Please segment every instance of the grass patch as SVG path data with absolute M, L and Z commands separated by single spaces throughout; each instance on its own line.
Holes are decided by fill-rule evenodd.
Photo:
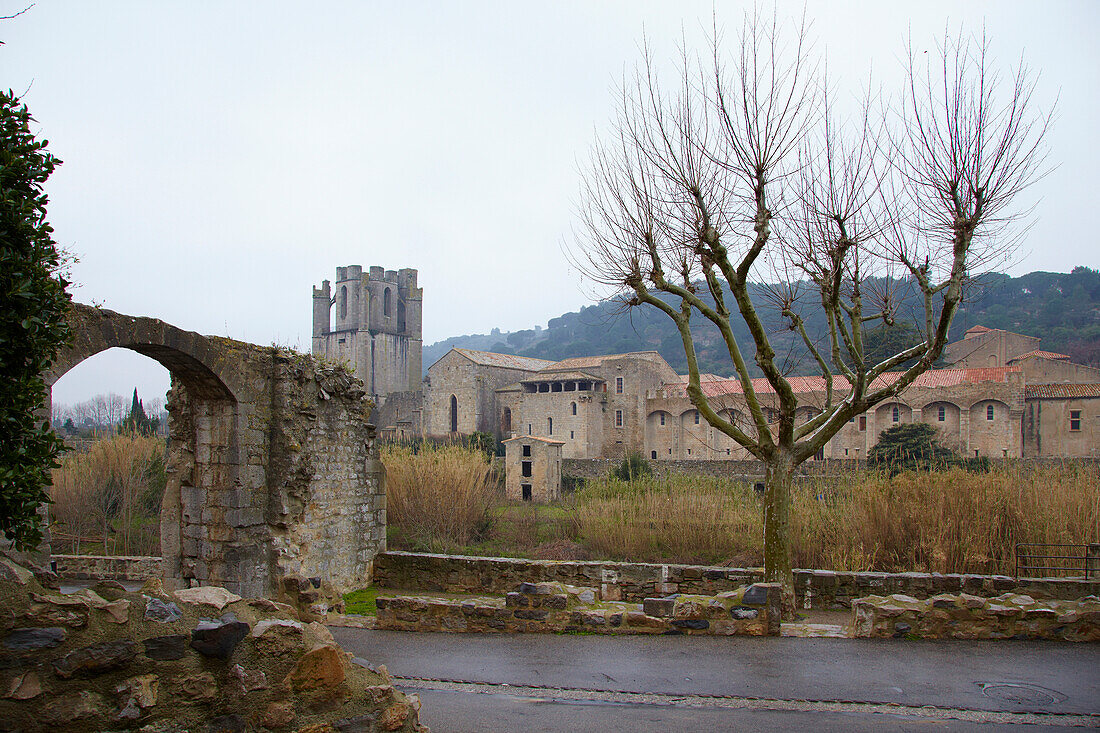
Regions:
M 345 604 L 345 613 L 350 614 L 368 616 L 375 616 L 377 612 L 376 603 L 376 599 L 382 589 L 372 586 L 347 593 L 343 597 Z

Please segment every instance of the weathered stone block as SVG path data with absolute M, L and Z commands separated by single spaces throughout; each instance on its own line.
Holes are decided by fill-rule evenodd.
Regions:
M 133 660 L 138 651 L 137 644 L 130 640 L 105 641 L 75 650 L 55 661 L 52 666 L 56 675 L 64 680 L 77 674 L 93 676 L 122 666 Z

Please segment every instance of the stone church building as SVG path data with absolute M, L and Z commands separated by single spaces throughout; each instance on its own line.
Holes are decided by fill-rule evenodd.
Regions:
M 654 460 L 748 459 L 747 451 L 705 422 L 686 396 L 686 381 L 655 351 L 570 358 L 557 362 L 455 347 L 432 365 L 421 382 L 422 290 L 416 285 L 417 270 L 384 271 L 382 267 L 339 267 L 334 291 L 328 280 L 314 290 L 313 353 L 350 363 L 378 404 L 371 418 L 383 437 L 446 436 L 486 432 L 501 440 L 529 435 L 560 443 L 563 458 L 621 457 L 634 450 Z M 928 371 L 897 398 L 878 405 L 850 421 L 826 446 L 817 458 L 864 458 L 883 431 L 898 423 L 925 422 L 939 428 L 944 444 L 965 456 L 1007 457 L 1036 456 L 1100 457 L 1100 369 L 1071 362 L 1068 356 L 1041 350 L 1039 338 L 977 326 L 944 349 L 950 368 Z M 744 420 L 746 410 L 739 380 L 703 374 L 702 387 L 714 408 L 732 420 Z M 801 404 L 799 420 L 809 420 L 824 405 L 825 387 L 821 377 L 790 377 Z M 765 379 L 752 382 L 769 413 L 768 401 L 775 397 Z M 881 376 L 884 385 L 899 376 L 895 373 Z

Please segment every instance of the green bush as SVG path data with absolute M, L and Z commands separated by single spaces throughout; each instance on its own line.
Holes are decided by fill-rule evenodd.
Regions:
M 611 471 L 612 477 L 628 482 L 642 478 L 646 478 L 652 475 L 652 469 L 647 460 L 639 452 L 632 452 L 626 456 L 620 464 Z
M 32 119 L 26 107 L 10 92 L 0 93 L 0 374 L 4 374 L 0 384 L 0 533 L 22 550 L 37 546 L 41 538 L 39 507 L 46 502 L 51 469 L 57 467 L 63 445 L 48 423 L 34 414 L 43 405 L 47 392 L 42 376 L 70 335 L 66 317 L 71 303 L 66 281 L 59 276 L 62 261 L 46 219 L 47 198 L 43 186 L 59 161 L 46 151 L 46 142 L 36 140 L 29 127 Z

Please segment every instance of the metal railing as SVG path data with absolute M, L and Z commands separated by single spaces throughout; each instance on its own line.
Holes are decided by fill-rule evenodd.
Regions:
M 1015 578 L 1020 578 L 1022 574 L 1026 577 L 1082 577 L 1089 580 L 1094 579 L 1100 580 L 1100 543 L 1074 544 L 1016 543 L 1015 548 Z M 1035 571 L 1042 571 L 1036 576 Z

